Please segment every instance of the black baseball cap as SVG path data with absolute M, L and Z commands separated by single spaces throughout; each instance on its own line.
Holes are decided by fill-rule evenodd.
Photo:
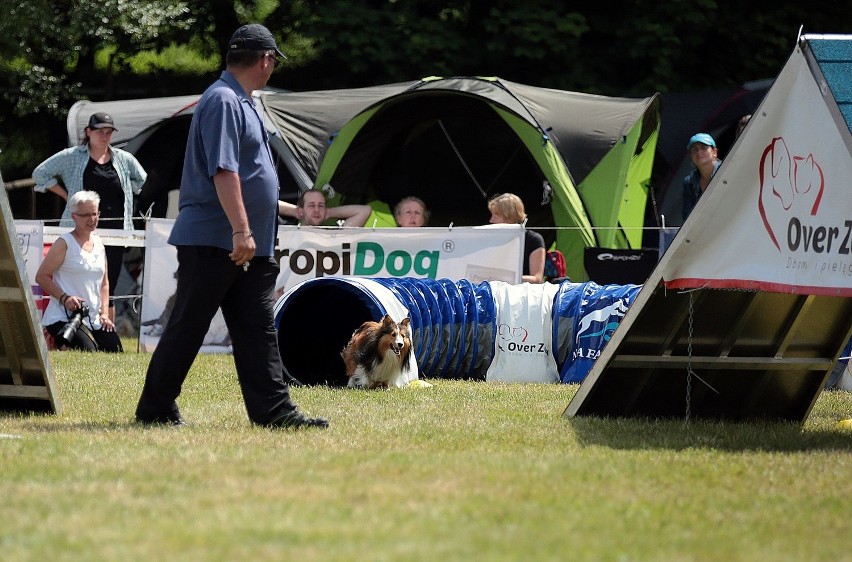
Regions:
M 109 127 L 117 131 L 112 116 L 105 112 L 98 112 L 91 115 L 88 124 L 88 128 L 93 129 L 99 129 Z
M 261 51 L 262 50 L 274 50 L 281 58 L 287 58 L 278 48 L 274 37 L 266 27 L 260 24 L 248 24 L 240 27 L 232 36 L 229 42 L 229 50 L 245 49 Z

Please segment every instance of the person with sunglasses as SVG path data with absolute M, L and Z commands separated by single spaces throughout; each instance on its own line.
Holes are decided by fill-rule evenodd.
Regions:
M 100 229 L 133 230 L 132 218 L 134 195 L 139 193 L 147 177 L 146 171 L 131 153 L 111 146 L 112 135 L 116 129 L 112 115 L 104 112 L 98 112 L 91 115 L 79 146 L 60 151 L 39 164 L 32 172 L 36 192 L 53 192 L 67 202 L 59 224 L 63 227 L 74 226 L 70 207 L 67 203 L 74 194 L 83 190 L 94 191 L 100 196 Z M 106 246 L 106 253 L 110 276 L 109 281 L 110 297 L 114 297 L 116 287 L 123 263 L 124 246 Z M 114 302 L 110 299 L 109 306 L 110 318 L 115 321 Z
M 181 183 L 178 214 L 167 242 L 177 247 L 178 266 L 175 305 L 149 363 L 135 418 L 139 424 L 185 425 L 176 400 L 217 310 L 221 309 L 230 334 L 236 371 L 248 417 L 256 425 L 274 428 L 327 428 L 328 419 L 304 415 L 292 400 L 284 374 L 273 315 L 273 286 L 280 268 L 273 256 L 277 230 L 279 183 L 264 123 L 251 94 L 266 85 L 281 53 L 271 32 L 259 23 L 240 27 L 230 38 L 225 70 L 202 96 L 192 117 Z
M 109 295 L 108 278 L 108 266 L 104 244 L 94 230 L 98 227 L 100 197 L 96 192 L 81 190 L 71 196 L 67 205 L 74 224 L 73 230 L 60 236 L 51 246 L 37 271 L 35 281 L 50 298 L 42 319 L 42 324 L 51 336 L 59 349 L 76 349 L 88 351 L 122 352 L 123 348 L 108 310 Z M 78 314 L 75 328 L 69 332 L 62 331 L 74 318 Z

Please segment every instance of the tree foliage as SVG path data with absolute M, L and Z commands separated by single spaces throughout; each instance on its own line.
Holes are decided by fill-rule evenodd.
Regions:
M 123 70 L 123 63 L 135 53 L 162 45 L 163 40 L 189 28 L 192 20 L 186 3 L 161 0 L 84 0 L 49 2 L 42 0 L 32 0 L 13 3 L 6 19 L 0 20 L 0 34 L 11 39 L 2 44 L 5 63 L 2 69 L 4 81 L 19 89 L 6 89 L 6 96 L 16 114 L 25 115 L 44 111 L 60 115 L 68 108 L 64 106 L 79 97 L 85 71 L 91 71 L 95 54 L 98 49 L 110 48 L 115 54 L 107 71 Z
M 193 65 L 178 55 L 167 79 L 141 81 L 134 73 L 152 65 L 130 64 L 139 53 L 187 51 L 220 62 L 230 36 L 240 24 L 259 20 L 273 31 L 289 58 L 284 70 L 274 75 L 270 85 L 299 90 L 355 87 L 410 80 L 432 75 L 489 75 L 534 85 L 609 95 L 645 96 L 651 93 L 734 87 L 746 81 L 774 77 L 788 56 L 801 25 L 805 33 L 844 33 L 852 29 L 852 13 L 843 2 L 783 3 L 770 6 L 731 0 L 656 1 L 634 0 L 613 3 L 559 0 L 279 0 L 0 0 L 5 17 L 0 20 L 0 149 L 0 164 L 7 165 L 10 144 L 28 141 L 8 131 L 16 115 L 39 127 L 63 131 L 62 117 L 73 102 L 85 96 L 101 99 L 179 94 L 180 77 Z M 214 75 L 212 62 L 195 70 L 207 81 Z M 161 65 L 164 57 L 145 56 Z
M 293 69 L 294 88 L 348 87 L 413 79 L 429 75 L 493 75 L 528 84 L 611 95 L 646 95 L 657 92 L 733 87 L 749 80 L 775 77 L 793 46 L 800 26 L 808 33 L 841 33 L 852 28 L 852 14 L 842 2 L 822 2 L 819 9 L 807 4 L 784 3 L 772 7 L 730 0 L 657 1 L 637 0 L 616 3 L 557 0 L 489 0 L 379 0 L 365 1 L 330 0 L 300 3 L 310 12 L 298 21 L 298 31 L 313 40 L 316 56 Z

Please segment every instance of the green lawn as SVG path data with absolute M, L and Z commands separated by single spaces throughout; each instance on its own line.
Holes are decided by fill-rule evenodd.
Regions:
M 852 560 L 852 525 L 848 519 L 852 498 L 852 430 L 836 428 L 836 421 L 852 416 L 852 393 L 824 392 L 804 426 L 785 424 L 725 424 L 694 422 L 565 418 L 561 415 L 577 388 L 564 385 L 524 385 L 432 380 L 433 388 L 369 391 L 316 387 L 292 389 L 303 410 L 331 418 L 329 430 L 275 431 L 251 426 L 245 415 L 230 356 L 203 355 L 196 361 L 179 402 L 189 427 L 144 429 L 130 422 L 149 356 L 133 352 L 117 355 L 50 352 L 63 409 L 60 415 L 0 413 L 0 559 L 14 561 L 462 560 Z

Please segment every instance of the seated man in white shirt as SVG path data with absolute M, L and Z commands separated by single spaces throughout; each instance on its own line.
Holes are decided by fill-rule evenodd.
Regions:
M 348 226 L 359 227 L 364 226 L 372 211 L 370 205 L 344 205 L 328 208 L 324 192 L 313 188 L 301 193 L 296 205 L 282 201 L 278 201 L 278 212 L 280 216 L 295 218 L 303 225 L 310 226 L 319 226 L 329 219 L 343 221 L 342 226 Z

